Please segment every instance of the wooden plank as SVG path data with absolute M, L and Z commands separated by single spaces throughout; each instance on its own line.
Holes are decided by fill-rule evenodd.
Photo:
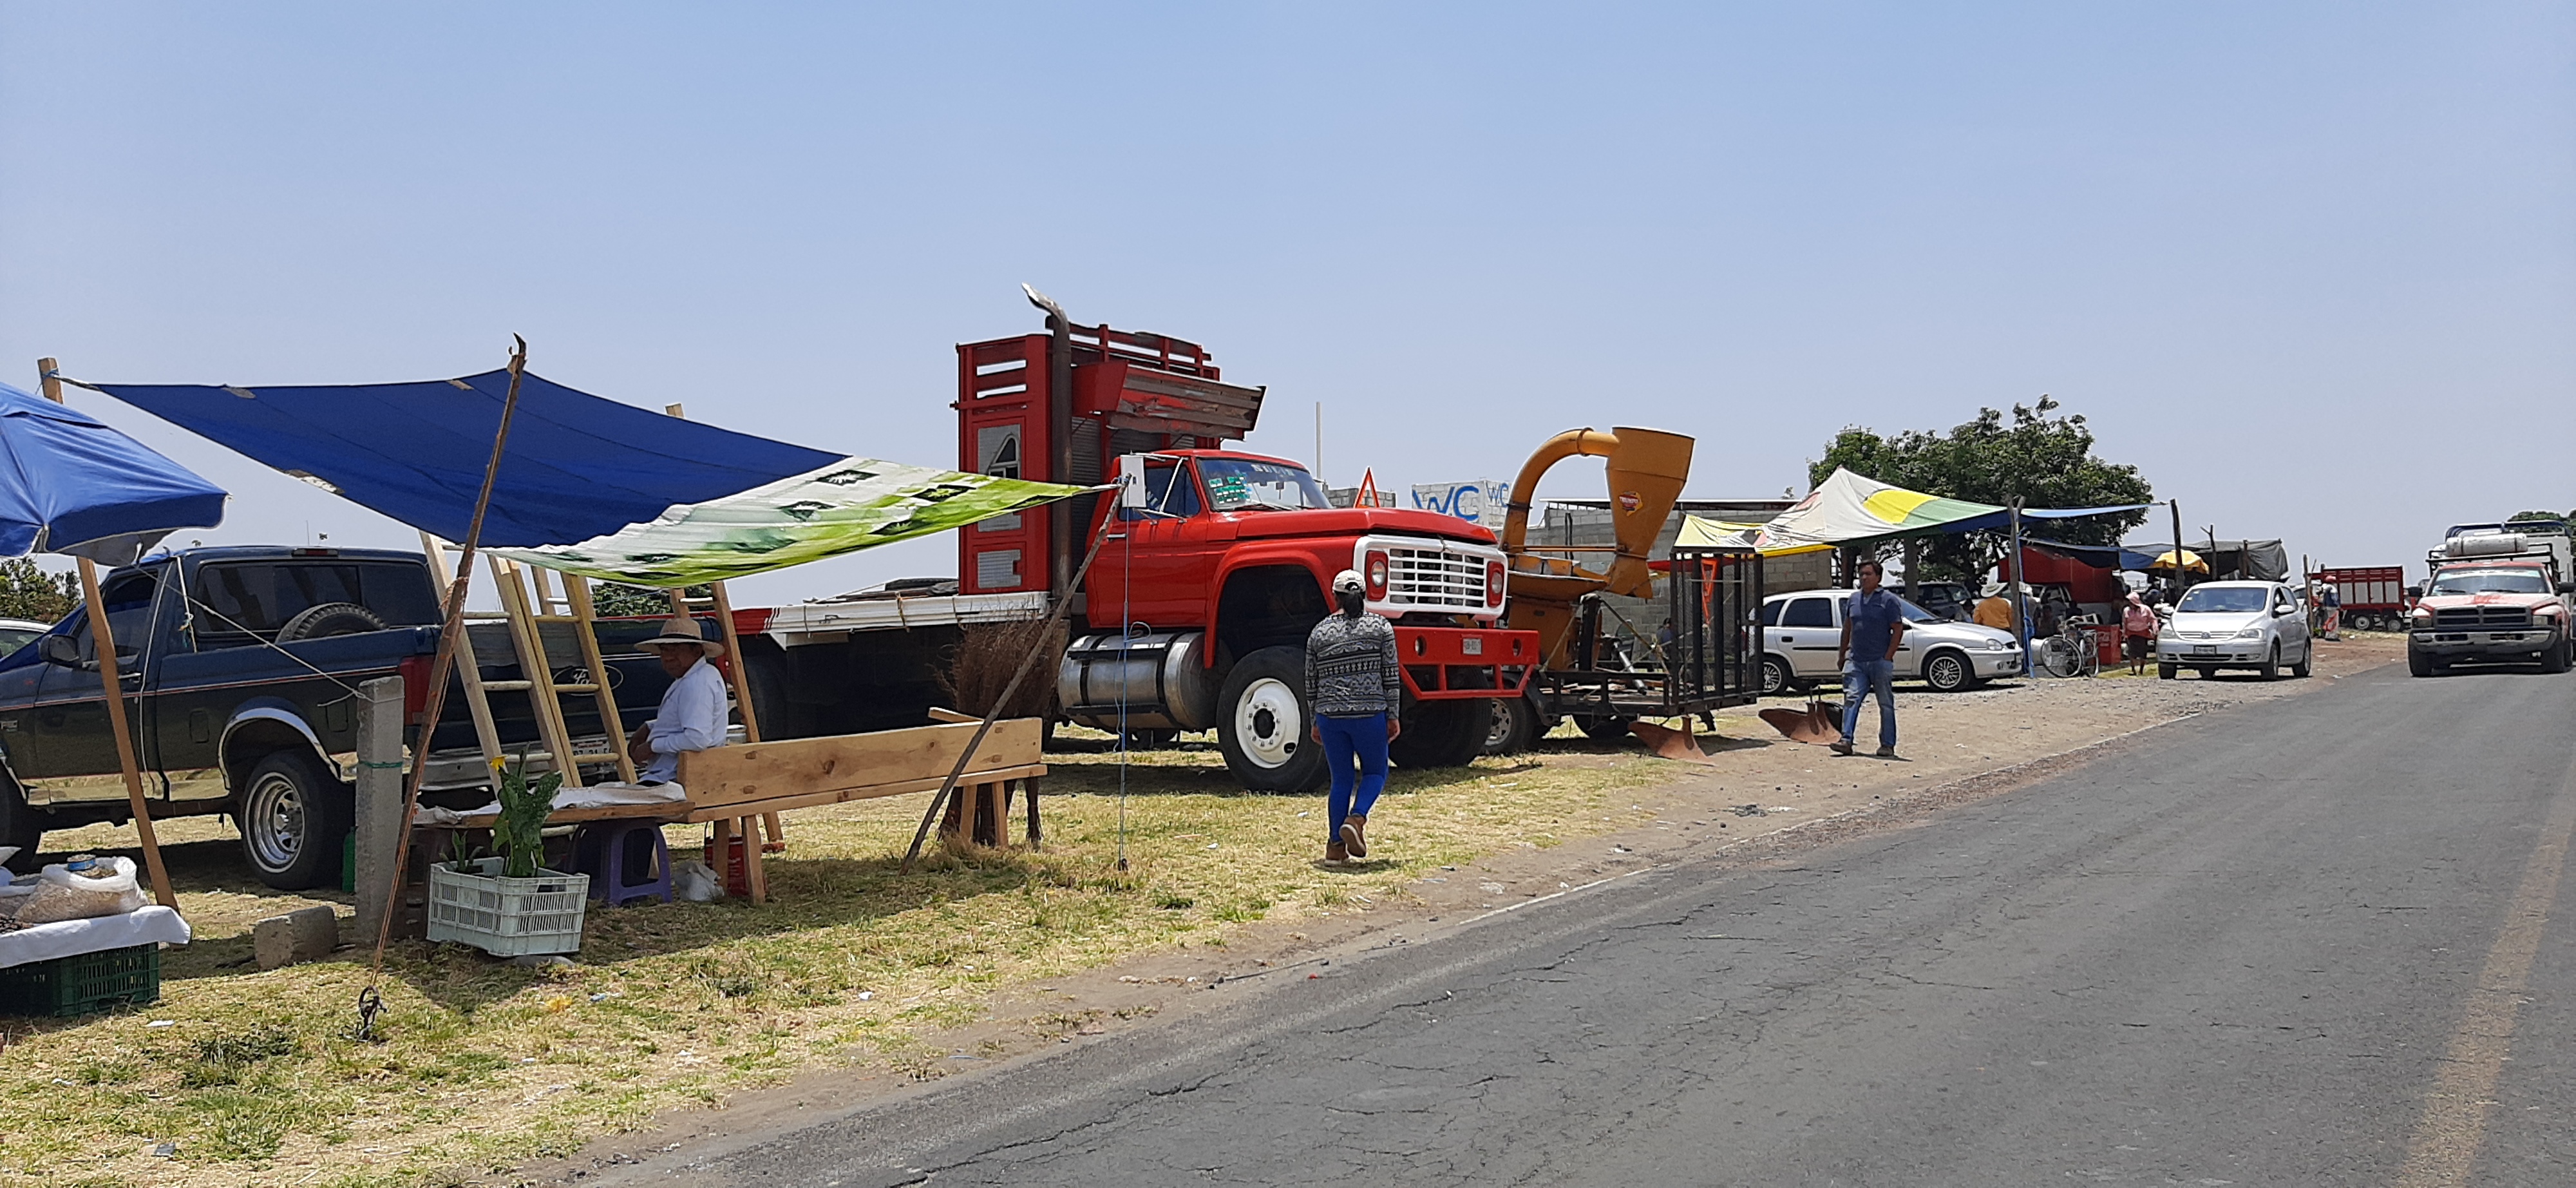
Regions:
M 694 805 L 718 806 L 762 799 L 942 777 L 955 767 L 960 753 L 979 727 L 977 723 L 952 723 L 896 730 L 722 747 L 683 754 L 677 777 Z M 1043 723 L 1031 718 L 998 721 L 968 766 L 972 771 L 1040 763 Z
M 636 778 L 636 768 L 625 744 L 626 731 L 595 631 L 595 609 L 588 580 L 576 574 L 561 574 L 583 661 L 590 678 L 587 691 L 593 694 L 595 707 L 612 750 L 618 781 L 632 783 Z
M 944 723 L 981 722 L 981 716 L 941 707 L 934 706 L 927 709 L 927 715 L 933 722 Z
M 496 722 L 489 703 L 490 688 L 481 678 L 479 662 L 471 644 L 471 632 L 461 631 L 457 634 L 453 664 L 463 688 L 478 747 L 487 766 L 497 763 L 503 756 Z M 437 589 L 443 591 L 451 588 L 454 576 L 445 555 L 448 544 L 424 530 L 419 534 Z M 435 723 L 427 728 L 434 733 Z
M 945 781 L 944 771 L 940 776 L 784 796 L 712 806 L 699 806 L 688 800 L 645 804 L 629 804 L 558 810 L 550 815 L 546 824 L 553 825 L 620 819 L 659 819 L 669 823 L 704 823 L 739 816 L 745 813 L 772 814 L 853 801 L 934 791 Z M 1030 764 L 969 772 L 960 779 L 961 788 L 982 781 L 1029 779 L 1046 775 L 1048 769 L 1042 764 Z M 441 828 L 489 828 L 498 814 L 484 813 L 459 818 Z
M 764 858 L 764 840 L 760 832 L 759 815 L 747 815 L 737 821 L 737 829 L 744 838 L 745 861 L 751 901 L 755 904 L 764 903 L 768 898 Z

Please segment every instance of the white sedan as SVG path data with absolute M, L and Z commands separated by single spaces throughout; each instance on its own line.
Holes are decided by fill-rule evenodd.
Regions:
M 1763 694 L 1772 695 L 1841 680 L 1836 656 L 1841 640 L 1841 612 L 1852 591 L 1827 589 L 1777 594 L 1765 598 L 1760 617 L 1764 638 Z M 1971 623 L 1952 622 L 1906 602 L 1907 627 L 1894 662 L 1898 679 L 1920 678 L 1938 692 L 1958 691 L 1993 678 L 2018 675 L 2023 671 L 2022 654 L 2012 633 Z
M 2184 593 L 2162 628 L 2155 647 L 2160 679 L 2173 679 L 2182 667 L 2195 668 L 2206 678 L 2220 669 L 2251 669 L 2272 680 L 2286 664 L 2294 677 L 2306 678 L 2313 667 L 2313 643 L 2298 595 L 2287 586 L 2269 581 L 2220 581 L 2197 584 Z

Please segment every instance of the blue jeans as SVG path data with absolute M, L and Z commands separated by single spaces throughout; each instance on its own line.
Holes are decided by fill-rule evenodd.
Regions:
M 1339 840 L 1342 823 L 1351 815 L 1367 816 L 1384 788 L 1388 773 L 1387 715 L 1382 713 L 1360 717 L 1317 716 L 1330 778 L 1328 840 Z
M 1863 699 L 1873 692 L 1877 695 L 1880 712 L 1880 746 L 1891 750 L 1895 747 L 1897 735 L 1895 703 L 1893 689 L 1894 664 L 1892 660 L 1853 658 L 1847 661 L 1844 671 L 1845 702 L 1840 740 L 1847 745 L 1853 741 Z

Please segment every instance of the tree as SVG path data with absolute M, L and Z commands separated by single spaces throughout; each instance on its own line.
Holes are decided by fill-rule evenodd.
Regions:
M 592 587 L 594 613 L 602 617 L 625 616 L 667 616 L 672 612 L 668 590 L 633 586 L 600 581 Z M 706 585 L 686 587 L 684 595 L 694 598 L 711 597 L 713 587 Z
M 30 557 L 0 559 L 0 616 L 49 623 L 54 623 L 69 614 L 82 600 L 76 573 L 46 574 Z
M 2509 517 L 2507 523 L 2538 520 L 2555 520 L 2576 519 L 2576 511 L 2571 511 L 2565 514 L 2549 511 L 2521 511 Z
M 1811 486 L 1822 482 L 1839 466 L 1882 482 L 1937 496 L 1991 504 L 2008 504 L 2017 499 L 2026 507 L 2083 507 L 2151 502 L 2153 490 L 2135 466 L 2109 462 L 2093 455 L 2095 439 L 2082 414 L 2051 416 L 2062 406 L 2044 394 L 2034 406 L 2013 405 L 2008 425 L 2004 414 L 1990 407 L 1945 433 L 1907 429 L 1888 437 L 1856 425 L 1839 432 L 1821 459 L 1810 464 Z M 2009 547 L 1997 533 L 1935 536 L 1925 543 L 1924 569 L 1930 577 L 1972 581 L 2003 558 Z M 2144 522 L 2148 514 L 2143 510 L 2048 523 L 2046 535 L 2075 544 L 2116 544 L 2126 532 Z

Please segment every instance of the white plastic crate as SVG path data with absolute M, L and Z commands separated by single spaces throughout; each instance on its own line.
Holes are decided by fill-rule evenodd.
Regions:
M 493 857 L 475 861 L 476 874 L 458 873 L 450 860 L 436 863 L 430 869 L 427 939 L 464 943 L 501 957 L 576 952 L 580 948 L 589 879 L 587 874 L 566 874 L 540 869 L 536 877 L 514 878 L 499 876 L 506 859 Z

